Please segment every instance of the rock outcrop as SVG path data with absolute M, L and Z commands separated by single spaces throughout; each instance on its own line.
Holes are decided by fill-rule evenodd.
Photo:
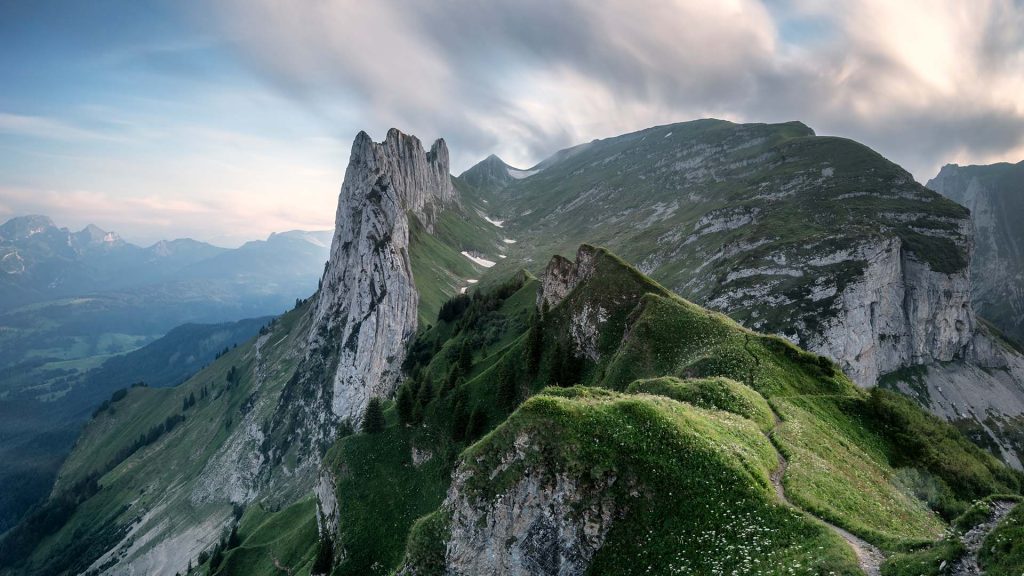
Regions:
M 416 138 L 391 129 L 382 143 L 374 143 L 365 132 L 360 132 L 353 145 L 350 161 L 340 195 L 330 259 L 326 267 L 314 308 L 310 342 L 310 349 L 335 348 L 336 364 L 327 375 L 330 380 L 329 407 L 334 418 L 357 423 L 370 397 L 389 395 L 396 384 L 408 339 L 416 330 L 418 295 L 413 281 L 409 250 L 409 216 L 418 218 L 428 231 L 432 230 L 438 211 L 457 200 L 449 175 L 448 150 L 443 140 L 438 140 L 427 153 Z
M 499 494 L 484 495 L 469 487 L 473 473 L 463 466 L 456 470 L 443 509 L 450 517 L 450 534 L 445 553 L 445 573 L 455 576 L 469 576 L 479 574 L 504 574 L 518 576 L 578 576 L 585 573 L 593 556 L 603 543 L 616 513 L 614 499 L 602 493 L 615 479 L 605 478 L 603 486 L 585 486 L 575 477 L 527 467 L 513 484 Z M 531 447 L 531 437 L 522 433 L 502 460 L 501 466 L 492 473 L 492 477 L 522 463 Z
M 549 308 L 553 308 L 563 301 L 574 288 L 591 277 L 595 268 L 595 251 L 591 246 L 583 245 L 578 249 L 575 263 L 559 255 L 553 256 L 540 277 L 541 284 L 537 297 L 537 306 L 539 310 L 546 304 Z
M 976 322 L 970 303 L 970 281 L 967 268 L 952 272 L 937 272 L 905 250 L 899 236 L 860 247 L 853 257 L 865 263 L 862 274 L 839 293 L 830 310 L 819 319 L 821 327 L 810 336 L 807 343 L 810 350 L 838 360 L 846 373 L 860 386 L 873 386 L 880 376 L 910 366 L 950 361 L 964 356 L 973 334 Z M 968 236 L 963 235 L 961 241 L 966 243 Z
M 1024 227 L 1020 222 L 1024 214 L 1024 161 L 1014 165 L 1004 163 L 987 166 L 960 166 L 953 164 L 944 166 L 935 178 L 928 182 L 928 187 L 968 208 L 974 225 L 976 247 L 971 266 L 973 286 L 973 301 L 976 309 L 981 316 L 1018 341 L 1024 341 Z

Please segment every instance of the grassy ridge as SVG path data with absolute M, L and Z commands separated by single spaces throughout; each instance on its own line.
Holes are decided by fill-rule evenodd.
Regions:
M 226 497 L 193 499 L 194 495 L 225 490 L 224 479 L 211 484 L 210 478 L 222 475 L 213 468 L 231 439 L 245 436 L 238 428 L 247 417 L 256 421 L 268 417 L 297 360 L 292 351 L 300 348 L 308 331 L 308 303 L 276 320 L 265 335 L 237 347 L 178 387 L 160 389 L 134 388 L 89 423 L 63 468 L 56 487 L 58 493 L 98 472 L 98 491 L 76 507 L 66 520 L 48 532 L 27 558 L 18 560 L 16 573 L 33 575 L 84 571 L 98 556 L 116 544 L 131 531 L 153 531 L 154 538 L 143 541 L 138 547 L 141 552 L 167 534 L 200 526 L 214 538 L 231 523 L 232 507 Z M 139 436 L 163 425 L 169 416 L 184 417 L 169 431 L 162 432 L 146 444 L 125 455 L 125 450 L 136 444 Z M 277 495 L 282 501 L 297 497 L 309 489 L 297 485 L 292 492 L 283 484 Z M 174 510 L 174 514 L 166 516 L 148 514 L 166 507 Z M 196 402 L 186 408 L 183 399 L 194 397 Z M 227 377 L 234 370 L 234 380 Z
M 781 340 L 747 331 L 730 319 L 682 300 L 603 250 L 592 248 L 596 272 L 542 318 L 544 351 L 535 374 L 519 369 L 520 391 L 534 391 L 550 380 L 555 348 L 571 346 L 573 329 L 595 308 L 602 309 L 597 362 L 580 360 L 578 381 L 603 388 L 548 388 L 531 398 L 482 441 L 466 449 L 458 459 L 467 470 L 475 470 L 468 485 L 482 503 L 492 500 L 530 469 L 532 474 L 566 472 L 573 477 L 597 480 L 607 474 L 635 474 L 633 486 L 654 486 L 642 497 L 619 495 L 616 501 L 629 512 L 615 524 L 592 567 L 592 573 L 642 573 L 649 566 L 672 566 L 681 573 L 707 573 L 721 569 L 770 573 L 779 557 L 812 573 L 822 567 L 813 562 L 836 563 L 827 570 L 855 572 L 847 547 L 819 524 L 772 504 L 768 473 L 777 463 L 762 434 L 773 430 L 772 439 L 790 461 L 783 481 L 790 500 L 888 550 L 902 550 L 939 540 L 947 525 L 939 513 L 952 514 L 978 492 L 1019 491 L 1016 476 L 966 441 L 954 428 L 881 391 L 870 395 L 857 388 L 828 361 Z M 682 461 L 706 478 L 718 478 L 691 444 L 674 442 L 665 422 L 673 420 L 715 445 L 716 458 L 736 458 L 726 475 L 752 492 L 736 501 L 706 502 L 721 493 L 728 501 L 733 485 L 697 488 L 683 497 L 688 480 L 671 472 Z M 503 358 L 474 359 L 473 371 L 463 386 L 477 399 L 494 404 L 503 362 L 522 364 L 529 336 L 522 334 L 499 352 Z M 424 518 L 409 538 L 409 554 L 437 567 L 441 548 L 427 545 L 427 534 L 446 536 L 444 510 Z M 541 445 L 536 454 L 492 477 L 488 473 L 507 452 L 516 433 L 526 431 Z M 473 323 L 443 333 L 449 337 L 423 373 L 443 377 L 460 342 L 472 337 Z M 815 545 L 814 553 L 789 547 L 784 538 L 795 533 Z M 714 427 L 725 421 L 742 422 L 747 433 L 731 436 Z M 703 510 L 701 518 L 679 518 L 666 510 Z M 937 454 L 950 454 L 957 467 L 941 466 Z M 740 555 L 705 554 L 708 548 L 736 550 Z M 751 419 L 747 422 L 724 412 L 702 410 L 695 406 L 730 411 Z M 443 395 L 437 401 L 441 414 L 451 413 Z M 610 390 L 625 390 L 640 395 L 626 396 Z M 923 554 L 943 554 L 938 546 Z M 782 418 L 776 430 L 774 411 Z
M 856 563 L 840 540 L 812 519 L 787 509 L 776 502 L 767 476 L 776 464 L 775 453 L 760 429 L 749 420 L 719 411 L 710 411 L 659 396 L 598 392 L 585 388 L 547 390 L 532 398 L 493 433 L 463 454 L 464 467 L 480 482 L 477 488 L 484 498 L 519 478 L 525 468 L 579 479 L 586 494 L 587 484 L 614 476 L 615 482 L 600 495 L 612 497 L 627 514 L 613 525 L 589 572 L 595 574 L 646 574 L 655 566 L 660 574 L 749 573 L 782 574 L 799 565 L 798 573 L 856 574 Z M 526 458 L 491 478 L 496 462 L 520 436 L 531 438 Z M 710 548 L 729 552 L 708 555 Z M 672 510 L 687 511 L 681 514 L 665 513 Z
M 707 409 L 715 408 L 740 415 L 753 421 L 765 433 L 770 432 L 775 424 L 774 415 L 771 408 L 760 394 L 734 380 L 722 377 L 682 380 L 670 377 L 634 381 L 627 389 L 630 394 L 644 393 L 664 396 Z

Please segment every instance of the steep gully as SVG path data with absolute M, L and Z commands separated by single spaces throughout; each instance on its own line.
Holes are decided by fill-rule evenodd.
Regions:
M 997 501 L 992 503 L 992 512 L 986 521 L 971 529 L 963 536 L 962 540 L 968 552 L 953 566 L 952 576 L 978 576 L 984 574 L 978 562 L 978 553 L 985 538 L 1015 507 L 1015 503 L 1007 501 Z

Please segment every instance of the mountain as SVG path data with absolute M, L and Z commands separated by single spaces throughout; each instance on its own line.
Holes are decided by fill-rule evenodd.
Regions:
M 0 394 L 21 393 L 23 386 L 36 390 L 37 395 L 51 394 L 55 379 L 63 376 L 65 371 L 93 368 L 112 354 L 124 353 L 154 340 L 176 326 L 190 322 L 221 322 L 282 312 L 313 291 L 328 255 L 325 240 L 329 233 L 299 231 L 273 235 L 265 241 L 250 242 L 237 249 L 227 250 L 187 239 L 159 242 L 145 249 L 130 245 L 92 226 L 76 234 L 55 227 L 47 217 L 14 218 L 0 228 L 0 250 L 10 249 L 8 261 L 19 261 L 23 267 L 1 276 L 4 305 L 0 311 L 0 367 L 18 378 L 0 377 Z M 14 292 L 34 301 L 20 306 L 11 305 Z
M 0 533 L 10 528 L 31 505 L 48 494 L 61 463 L 70 450 L 79 432 L 94 410 L 115 391 L 142 382 L 151 387 L 165 387 L 177 385 L 215 359 L 218 354 L 253 337 L 270 318 L 258 318 L 229 323 L 207 325 L 191 324 L 174 328 L 162 337 L 143 347 L 123 355 L 111 357 L 97 367 L 80 374 L 66 373 L 61 376 L 62 389 L 41 399 L 31 392 L 24 394 L 7 394 L 0 402 L 0 458 L 7 463 L 0 475 Z
M 114 233 L 90 225 L 77 233 L 58 227 L 46 216 L 14 217 L 0 227 L 0 313 L 25 304 L 99 293 L 138 292 L 154 285 L 191 281 L 230 284 L 234 289 L 271 291 L 280 285 L 304 281 L 303 289 L 309 291 L 308 279 L 318 273 L 327 255 L 326 250 L 330 231 L 295 231 L 273 234 L 266 240 L 249 242 L 236 249 L 226 249 L 190 239 L 164 240 L 144 248 L 126 242 Z M 311 267 L 307 266 L 311 260 L 320 260 Z M 309 294 L 302 291 L 292 297 Z M 271 281 L 270 289 L 262 284 Z M 270 267 L 273 273 L 262 273 Z
M 983 559 L 974 543 L 1014 529 L 999 522 L 1020 498 L 1024 477 L 967 440 L 958 430 L 889 390 L 860 388 L 834 361 L 688 301 L 607 250 L 582 242 L 572 260 L 539 252 L 584 228 L 567 217 L 560 227 L 512 207 L 527 198 L 559 218 L 573 210 L 560 204 L 574 193 L 551 180 L 545 194 L 528 192 L 525 183 L 555 169 L 585 175 L 592 164 L 559 166 L 585 160 L 603 145 L 594 143 L 564 152 L 499 191 L 448 178 L 448 150 L 441 140 L 426 151 L 417 139 L 392 129 L 382 143 L 357 135 L 341 190 L 330 258 L 315 294 L 176 388 L 132 388 L 116 397 L 89 422 L 64 465 L 48 501 L 0 539 L 0 566 L 19 574 L 110 573 L 323 574 L 552 574 L 717 573 L 854 574 L 903 573 Z M 737 127 L 712 122 L 678 127 L 681 132 L 703 126 L 728 142 L 761 142 L 741 147 L 801 183 L 809 161 L 821 178 L 838 177 L 848 206 L 842 240 L 890 244 L 899 256 L 883 255 L 903 282 L 958 282 L 963 209 L 901 179 L 905 174 L 857 145 L 825 139 L 840 150 L 828 157 L 803 125 Z M 792 228 L 806 246 L 827 227 L 799 208 L 807 201 L 838 212 L 827 183 L 789 203 Z M 844 191 L 858 183 L 886 213 L 898 206 L 935 210 L 904 230 L 891 215 L 886 226 L 872 228 L 863 194 Z M 762 169 L 759 161 L 707 144 L 701 127 L 699 141 L 677 141 L 673 150 L 706 149 L 710 167 Z M 763 243 L 792 256 L 776 266 L 831 267 L 780 238 Z M 694 216 L 707 237 L 722 231 L 743 247 L 745 228 Z M 725 176 L 709 168 L 708 197 L 737 203 L 727 192 Z M 769 201 L 745 213 L 754 222 L 783 217 Z M 949 228 L 933 242 L 947 251 L 931 254 L 924 236 L 946 218 Z M 619 225 L 598 211 L 589 213 L 595 235 Z M 594 193 L 580 202 L 604 210 L 616 199 Z M 842 286 L 866 285 L 859 259 Z M 602 178 L 607 185 L 636 162 L 622 161 Z M 905 320 L 917 330 L 933 318 L 931 310 Z M 741 170 L 728 179 L 769 191 Z M 760 297 L 796 312 L 803 309 L 763 293 Z M 641 234 L 638 219 L 619 232 Z M 822 175 L 821 158 L 830 158 L 831 176 Z M 551 236 L 526 236 L 534 224 Z M 651 219 L 636 206 L 624 215 Z M 693 189 L 684 196 L 698 206 L 701 196 Z M 644 205 L 639 191 L 623 201 Z M 840 298 L 824 310 L 846 310 Z M 865 178 L 843 173 L 858 165 Z
M 0 227 L 0 258 L 4 263 L 0 291 L 0 311 L 5 311 L 24 304 L 96 291 L 116 289 L 158 280 L 176 267 L 185 266 L 225 250 L 192 240 L 163 241 L 145 249 L 125 242 L 115 233 L 90 225 L 77 232 L 58 227 L 46 216 L 25 216 L 12 218 Z
M 145 249 L 125 242 L 115 234 L 91 225 L 76 233 L 58 227 L 46 216 L 13 217 L 0 228 L 0 413 L 10 416 L 0 428 L 3 453 L 17 462 L 1 477 L 0 530 L 8 528 L 30 505 L 46 493 L 62 458 L 68 451 L 85 418 L 116 388 L 131 383 L 108 371 L 122 361 L 117 355 L 127 353 L 128 373 L 137 372 L 144 361 L 134 353 L 183 324 L 233 322 L 242 319 L 281 313 L 314 290 L 328 255 L 329 232 L 291 231 L 228 250 L 190 239 L 161 241 Z M 181 357 L 163 371 L 176 383 L 199 367 Z M 148 380 L 155 377 L 156 365 L 140 372 Z M 208 361 L 213 355 L 204 353 L 195 357 Z
M 739 124 L 717 120 L 700 120 L 652 128 L 563 150 L 524 173 L 532 174 L 488 189 L 475 187 L 490 218 L 507 238 L 494 272 L 524 264 L 534 268 L 551 253 L 565 252 L 586 241 L 610 247 L 683 297 L 727 314 L 750 328 L 780 335 L 808 349 L 831 358 L 860 386 L 884 385 L 902 391 L 949 420 L 1017 468 L 1024 456 L 1024 356 L 977 320 L 971 302 L 969 264 L 974 244 L 969 211 L 916 182 L 909 173 L 861 144 L 842 138 L 817 136 L 803 123 Z M 464 176 L 484 169 L 473 167 Z
M 1019 342 L 1024 341 L 1024 229 L 1016 219 L 1024 213 L 1024 161 L 1016 164 L 1003 163 L 986 166 L 969 166 L 947 165 L 928 183 L 928 187 L 970 209 L 975 231 L 975 248 L 972 262 L 973 302 L 980 315 Z

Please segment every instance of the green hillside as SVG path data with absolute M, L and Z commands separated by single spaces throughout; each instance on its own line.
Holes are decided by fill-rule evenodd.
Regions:
M 342 430 L 320 459 L 316 451 L 325 438 L 300 436 L 278 418 L 307 399 L 293 383 L 304 377 L 314 391 L 324 385 L 332 349 L 309 356 L 312 305 L 302 304 L 179 386 L 161 389 L 133 388 L 115 397 L 92 419 L 60 473 L 53 498 L 0 541 L 2 574 L 65 574 L 101 571 L 131 557 L 137 569 L 156 573 L 189 562 L 195 574 L 312 574 L 330 565 L 332 575 L 474 573 L 474 559 L 505 555 L 593 574 L 647 574 L 668 567 L 678 574 L 854 574 L 877 571 L 884 561 L 956 556 L 956 521 L 975 501 L 995 494 L 1020 495 L 1024 478 L 966 440 L 960 432 L 893 393 L 857 388 L 831 361 L 683 299 L 606 249 L 583 244 L 573 260 L 554 259 L 542 277 L 498 265 L 488 273 L 460 252 L 488 256 L 500 234 L 469 214 L 494 201 L 481 196 L 438 218 L 432 232 L 412 226 L 410 248 L 420 299 L 420 330 L 408 348 L 401 387 L 384 402 L 381 427 Z M 536 541 L 512 520 L 512 509 L 553 536 Z M 536 501 L 551 513 L 534 517 Z
M 467 297 L 459 313 L 423 332 L 411 349 L 409 379 L 389 413 L 389 427 L 380 434 L 360 434 L 340 441 L 329 456 L 339 502 L 357 490 L 359 505 L 341 509 L 338 520 L 336 574 L 386 573 L 397 567 L 401 542 L 408 536 L 406 569 L 429 575 L 437 569 L 451 511 L 442 504 L 453 472 L 479 480 L 466 483 L 484 508 L 526 473 L 599 479 L 609 473 L 648 497 L 614 493 L 628 513 L 610 529 L 606 545 L 593 557 L 592 573 L 639 573 L 649 565 L 678 565 L 684 573 L 706 573 L 696 548 L 687 552 L 685 534 L 707 534 L 710 525 L 720 527 L 723 546 L 750 540 L 749 526 L 764 526 L 770 538 L 742 551 L 749 562 L 799 564 L 808 572 L 857 573 L 853 554 L 826 522 L 849 531 L 885 551 L 905 550 L 940 541 L 947 524 L 974 499 L 995 492 L 1019 492 L 1022 478 L 968 442 L 955 429 L 885 391 L 869 394 L 853 386 L 831 363 L 776 338 L 750 332 L 729 319 L 677 298 L 606 251 L 584 247 L 595 254 L 596 272 L 539 320 L 535 306 L 536 282 L 521 276 L 496 290 Z M 599 336 L 601 356 L 596 362 L 573 356 L 569 327 L 582 309 L 602 305 L 608 313 Z M 486 474 L 524 433 L 539 453 L 501 475 Z M 781 462 L 788 462 L 780 483 L 793 509 L 774 495 L 771 477 Z M 717 490 L 682 490 L 689 482 L 722 481 Z M 708 516 L 697 519 L 670 512 L 709 506 Z M 555 382 L 585 388 L 544 388 Z M 942 495 L 930 499 L 921 484 Z M 415 522 L 416 513 L 439 509 Z M 708 494 L 721 494 L 721 501 L 707 502 Z M 702 461 L 699 476 L 689 469 Z M 666 528 L 651 535 L 652 524 Z
M 551 253 L 571 253 L 581 242 L 607 246 L 673 291 L 697 303 L 727 312 L 745 325 L 765 332 L 793 334 L 804 343 L 836 302 L 837 295 L 859 276 L 868 263 L 856 253 L 861 247 L 897 237 L 909 252 L 936 271 L 951 272 L 966 268 L 968 253 L 956 221 L 968 218 L 967 210 L 916 183 L 911 175 L 866 146 L 844 138 L 818 136 L 802 123 L 744 124 L 710 119 L 665 125 L 584 144 L 552 155 L 529 177 L 507 181 L 480 178 L 478 172 L 491 167 L 488 159 L 459 178 L 476 182 L 489 200 L 490 217 L 504 221 L 501 232 L 517 243 L 508 245 L 508 267 L 543 265 Z M 508 274 L 500 261 L 493 274 Z

